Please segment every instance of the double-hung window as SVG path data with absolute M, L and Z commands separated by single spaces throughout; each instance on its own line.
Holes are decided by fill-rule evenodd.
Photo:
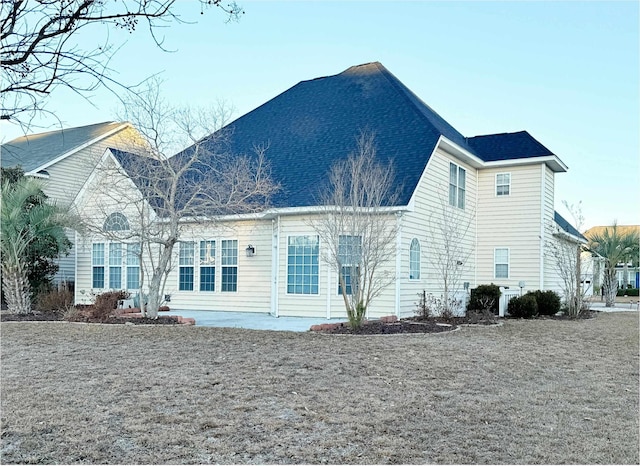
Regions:
M 350 295 L 356 290 L 360 283 L 360 273 L 361 251 L 362 247 L 361 242 L 361 236 L 339 235 L 338 256 L 340 268 L 340 274 L 345 286 L 345 294 Z M 338 290 L 338 294 L 342 294 L 342 283 L 339 276 Z
M 126 288 L 132 290 L 136 290 L 140 288 L 140 256 L 141 248 L 139 243 L 127 244 L 126 259 Z
M 289 236 L 288 241 L 287 268 L 287 293 L 292 294 L 318 294 L 319 290 L 318 286 L 319 280 L 319 240 L 318 236 Z
M 200 241 L 200 260 L 199 264 L 200 268 L 200 291 L 215 291 L 215 256 L 216 242 L 212 240 L 207 240 L 203 241 Z
M 496 196 L 508 196 L 510 193 L 510 173 L 497 173 L 496 176 Z
M 178 289 L 181 291 L 193 291 L 194 287 L 194 266 L 195 244 L 192 240 L 189 242 L 180 242 L 179 255 L 179 285 Z
M 449 205 L 463 209 L 465 208 L 466 178 L 466 170 L 463 168 L 451 162 L 450 163 L 449 197 Z
M 122 243 L 109 243 L 109 288 L 116 289 L 122 289 L 122 260 L 123 256 L 122 251 Z
M 417 238 L 413 238 L 411 242 L 410 249 L 410 269 L 409 278 L 412 280 L 420 280 L 420 244 Z
M 105 243 L 94 243 L 92 246 L 92 288 L 104 288 L 105 284 Z
M 221 240 L 221 252 L 222 268 L 221 272 L 222 276 L 221 289 L 222 292 L 237 292 L 238 266 L 238 240 Z
M 494 251 L 494 270 L 495 278 L 502 278 L 509 279 L 509 248 L 496 248 Z

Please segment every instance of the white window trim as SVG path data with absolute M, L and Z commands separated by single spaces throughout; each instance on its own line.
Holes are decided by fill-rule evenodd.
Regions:
M 302 233 L 300 234 L 290 234 L 286 236 L 286 251 L 285 253 L 286 257 L 285 261 L 286 265 L 285 274 L 285 293 L 287 296 L 298 297 L 303 297 L 304 299 L 315 298 L 321 295 L 320 277 L 321 275 L 321 256 L 320 252 L 321 242 L 319 235 L 306 233 Z M 298 237 L 301 236 L 314 236 L 318 238 L 318 293 L 314 293 L 306 294 L 289 293 L 288 288 L 288 268 L 289 264 L 288 260 L 289 256 L 288 251 L 289 242 L 289 238 L 294 237 Z
M 196 272 L 196 245 L 199 247 L 199 241 L 194 239 L 183 239 L 178 242 L 178 253 L 176 281 L 176 293 L 194 293 L 199 287 L 199 281 Z M 181 243 L 188 243 L 190 242 L 194 243 L 194 261 L 193 265 L 189 266 L 180 264 L 180 253 Z M 180 290 L 180 267 L 193 267 L 193 290 Z M 197 256 L 199 260 L 199 248 Z
M 409 280 L 413 282 L 418 282 L 421 280 L 422 274 L 421 268 L 422 264 L 422 259 L 421 244 L 419 238 L 413 237 L 410 243 L 409 252 Z M 411 273 L 412 269 L 411 264 L 412 264 L 411 257 L 412 250 L 411 246 L 413 245 L 414 241 L 416 241 L 418 246 L 418 278 L 411 278 Z
M 237 294 L 239 289 L 239 279 L 240 247 L 240 241 L 236 238 L 222 238 L 218 241 L 220 241 L 220 285 L 219 292 L 222 294 Z M 225 241 L 236 241 L 236 265 L 223 265 L 222 247 L 222 243 Z M 223 275 L 222 271 L 224 267 L 236 267 L 236 287 L 235 291 L 224 291 L 222 288 L 222 281 Z
M 108 278 L 108 267 L 106 262 L 107 246 L 107 241 L 93 241 L 91 248 L 91 289 L 100 290 L 107 290 Z M 103 272 L 103 287 L 94 287 L 94 268 L 102 266 Z M 98 265 L 94 264 L 94 246 L 99 244 L 103 245 L 102 246 L 102 264 Z
M 511 172 L 501 172 L 495 174 L 494 183 L 494 196 L 497 197 L 508 197 L 511 195 L 512 189 L 511 191 L 512 185 L 511 181 L 512 175 L 511 177 Z M 509 177 L 508 188 L 509 192 L 506 194 L 498 194 L 498 176 L 500 175 L 508 175 Z M 501 184 L 502 187 L 506 184 Z
M 449 190 L 451 183 L 450 173 L 451 165 L 454 165 L 456 168 L 456 181 L 455 185 L 456 193 L 455 205 L 451 205 L 451 201 L 450 197 L 448 203 L 449 207 L 453 207 L 462 210 L 466 210 L 466 196 L 467 190 L 466 186 L 467 176 L 467 169 L 458 163 L 454 162 L 453 160 L 449 160 L 449 165 L 447 175 L 448 175 L 447 192 L 447 197 L 449 197 Z M 460 187 L 460 170 L 463 170 L 465 174 L 465 184 L 464 189 Z M 459 199 L 459 192 L 461 188 L 465 194 L 463 203 L 463 207 L 459 207 L 460 202 Z
M 194 293 L 202 293 L 206 295 L 210 295 L 219 293 L 218 280 L 218 273 L 219 267 L 218 258 L 220 257 L 219 252 L 219 240 L 212 238 L 202 238 L 196 241 L 196 252 L 194 260 Z M 201 290 L 201 267 L 214 267 L 214 291 Z M 207 264 L 203 265 L 200 258 L 201 242 L 214 242 L 214 258 L 215 260 L 214 265 Z
M 494 250 L 493 269 L 494 275 L 494 279 L 499 280 L 506 280 L 510 279 L 511 274 L 510 271 L 510 248 L 508 247 L 495 247 Z M 506 261 L 507 269 L 507 277 L 497 277 L 496 274 L 496 265 L 498 265 L 496 261 L 496 254 L 497 250 L 506 250 L 507 252 L 507 263 Z M 504 264 L 503 262 L 499 263 L 500 264 Z

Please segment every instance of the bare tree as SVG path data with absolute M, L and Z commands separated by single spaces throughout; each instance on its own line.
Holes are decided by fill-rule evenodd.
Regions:
M 392 207 L 397 197 L 393 189 L 394 173 L 391 164 L 384 166 L 376 161 L 375 134 L 363 131 L 356 139 L 356 150 L 345 159 L 334 164 L 329 174 L 329 187 L 321 197 L 322 215 L 310 222 L 317 233 L 324 247 L 323 259 L 337 272 L 339 286 L 350 324 L 355 329 L 361 325 L 370 304 L 385 288 L 395 280 L 395 271 L 383 268 L 395 255 L 396 219 L 388 205 Z
M 39 112 L 44 112 L 44 98 L 60 86 L 82 94 L 92 90 L 101 85 L 110 86 L 119 83 L 110 77 L 109 62 L 117 51 L 108 32 L 108 28 L 118 28 L 133 33 L 142 26 L 147 28 L 155 45 L 164 49 L 163 38 L 157 34 L 159 28 L 182 20 L 174 13 L 176 0 L 3 0 L 0 12 L 1 63 L 2 67 L 0 91 L 1 101 L 0 119 L 17 121 L 27 130 L 31 119 Z M 211 6 L 223 11 L 228 20 L 237 19 L 244 11 L 234 2 L 224 3 L 220 0 L 199 0 L 201 11 L 206 7 Z M 86 48 L 86 44 L 77 39 L 79 32 L 90 29 L 95 33 L 99 25 L 103 26 L 104 42 L 92 48 Z
M 578 317 L 582 311 L 586 298 L 587 289 L 582 286 L 584 272 L 581 255 L 584 249 L 581 242 L 555 226 L 555 221 L 547 226 L 548 233 L 545 248 L 545 254 L 551 258 L 555 267 L 556 271 L 562 282 L 562 289 L 568 316 L 572 318 Z M 575 228 L 580 231 L 585 223 L 580 202 L 576 207 L 563 201 L 564 205 L 571 214 Z
M 145 313 L 154 319 L 163 300 L 166 280 L 171 269 L 175 246 L 186 232 L 204 224 L 212 226 L 219 222 L 222 216 L 260 211 L 267 208 L 270 196 L 279 188 L 271 179 L 264 147 L 256 147 L 254 154 L 236 155 L 228 151 L 228 134 L 223 128 L 213 132 L 210 124 L 225 125 L 225 114 L 219 112 L 204 120 L 200 118 L 206 116 L 195 110 L 172 108 L 164 103 L 157 88 L 150 87 L 144 96 L 134 96 L 127 107 L 132 122 L 146 138 L 145 143 L 132 147 L 130 152 L 113 150 L 117 163 L 104 163 L 98 170 L 105 187 L 97 190 L 101 199 L 108 199 L 95 206 L 91 229 L 94 233 L 113 240 L 132 242 L 140 245 L 138 255 L 141 268 L 140 288 L 148 291 Z M 115 209 L 126 214 L 129 223 L 126 228 L 103 228 L 103 221 Z M 188 148 L 171 157 L 167 157 L 167 150 L 176 146 L 179 136 L 189 144 Z M 141 298 L 141 308 L 146 305 Z
M 457 297 L 460 291 L 462 277 L 470 270 L 468 262 L 473 250 L 472 242 L 468 236 L 475 216 L 475 206 L 469 203 L 466 204 L 464 209 L 450 205 L 448 200 L 442 194 L 439 198 L 440 208 L 430 215 L 428 230 L 434 244 L 433 266 L 436 271 L 443 294 L 440 304 L 443 313 L 450 314 L 455 312 L 463 303 L 458 302 Z

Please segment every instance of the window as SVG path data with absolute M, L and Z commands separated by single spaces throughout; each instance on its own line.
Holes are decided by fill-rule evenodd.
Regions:
M 344 280 L 345 286 L 345 293 L 349 295 L 353 293 L 353 287 L 359 286 L 360 282 L 359 277 L 361 257 L 361 236 L 339 235 L 338 249 L 340 272 Z M 342 294 L 342 288 L 339 280 L 338 287 L 338 294 Z
M 287 293 L 294 294 L 318 294 L 319 270 L 319 240 L 318 236 L 290 236 L 288 240 L 287 273 Z
M 103 225 L 103 229 L 106 231 L 125 231 L 129 230 L 129 224 L 127 218 L 122 213 L 116 212 L 109 215 L 106 219 Z
M 509 278 L 509 248 L 496 248 L 494 251 L 494 260 L 495 278 Z
M 221 247 L 222 269 L 222 277 L 221 292 L 233 292 L 237 291 L 237 275 L 238 253 L 238 244 L 237 240 L 221 240 Z
M 496 176 L 496 196 L 508 196 L 510 193 L 510 173 L 497 173 Z
M 466 170 L 453 163 L 450 163 L 449 201 L 450 205 L 461 209 L 465 209 L 466 176 Z
M 208 240 L 206 241 L 200 241 L 200 291 L 215 291 L 215 250 L 216 246 L 215 241 Z
M 122 243 L 109 243 L 109 287 L 113 289 L 122 289 Z
M 104 268 L 105 264 L 105 243 L 94 243 L 92 246 L 92 288 L 104 288 L 105 274 Z
M 410 249 L 410 267 L 409 278 L 412 280 L 416 280 L 420 279 L 420 245 L 418 239 L 414 238 L 411 242 Z
M 136 290 L 140 288 L 140 256 L 141 248 L 139 243 L 127 244 L 126 267 L 126 289 Z
M 178 289 L 181 291 L 193 291 L 194 287 L 194 252 L 195 247 L 194 242 L 180 242 L 179 255 L 179 284 Z

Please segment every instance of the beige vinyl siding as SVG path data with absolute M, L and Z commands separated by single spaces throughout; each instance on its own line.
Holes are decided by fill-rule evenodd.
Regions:
M 270 313 L 271 291 L 272 225 L 271 220 L 256 220 L 210 225 L 201 225 L 183 234 L 181 241 L 195 241 L 195 262 L 199 261 L 199 241 L 204 240 L 216 240 L 215 291 L 199 291 L 199 267 L 194 267 L 194 291 L 180 291 L 178 265 L 179 244 L 174 249 L 174 267 L 168 276 L 165 294 L 172 295 L 169 305 L 172 309 L 252 312 Z M 237 292 L 222 292 L 221 240 L 238 240 L 237 279 Z M 250 243 L 255 249 L 255 256 L 246 257 L 246 248 Z
M 549 252 L 548 242 L 559 241 L 551 236 L 556 227 L 554 216 L 554 172 L 545 166 L 545 187 L 544 210 L 544 233 L 545 237 L 544 270 L 543 283 L 544 281 L 544 289 L 549 289 L 561 293 L 563 287 L 561 278 L 558 273 L 556 265 L 556 258 Z
M 438 297 L 442 295 L 444 290 L 440 272 L 435 264 L 437 257 L 443 249 L 443 238 L 439 229 L 433 225 L 443 221 L 444 217 L 443 209 L 460 215 L 459 222 L 463 228 L 468 225 L 464 243 L 464 250 L 469 251 L 469 255 L 460 273 L 458 292 L 463 292 L 463 282 L 469 282 L 474 287 L 475 265 L 475 222 L 477 179 L 477 170 L 439 148 L 431 157 L 416 189 L 412 211 L 404 213 L 402 217 L 402 235 L 399 310 L 401 316 L 414 315 L 420 292 L 424 290 Z M 466 170 L 466 203 L 464 211 L 449 205 L 449 165 L 451 161 Z M 419 280 L 409 280 L 410 245 L 413 238 L 420 240 L 421 256 L 421 275 Z
M 278 271 L 279 275 L 278 288 L 278 315 L 283 316 L 296 316 L 330 318 L 347 318 L 343 298 L 338 292 L 338 283 L 337 272 L 332 264 L 326 262 L 326 246 L 320 238 L 319 247 L 319 291 L 317 295 L 287 294 L 287 260 L 288 252 L 287 248 L 289 236 L 313 236 L 317 235 L 312 226 L 310 216 L 280 216 L 280 234 L 278 242 Z M 368 310 L 368 317 L 374 318 L 394 313 L 395 284 L 391 283 L 382 294 L 374 299 Z M 394 273 L 396 263 L 392 262 L 385 267 L 387 271 Z
M 538 290 L 540 283 L 541 231 L 543 167 L 542 163 L 523 166 L 513 166 L 479 170 L 478 179 L 478 205 L 477 226 L 478 234 L 477 251 L 478 263 L 477 284 L 485 284 L 494 283 L 498 285 L 518 288 L 520 280 L 526 282 L 525 290 Z M 509 279 L 494 278 L 494 252 L 496 248 L 509 248 Z M 497 173 L 511 173 L 511 187 L 509 196 L 496 196 L 496 177 Z
M 72 203 L 107 148 L 112 147 L 125 149 L 131 146 L 131 141 L 137 137 L 137 132 L 131 128 L 127 127 L 67 157 L 46 168 L 50 178 L 44 180 L 44 193 L 58 205 L 66 207 Z M 75 245 L 70 251 L 68 256 L 60 257 L 57 261 L 60 268 L 55 278 L 56 281 L 66 280 L 74 281 L 75 273 L 75 260 L 76 250 Z M 74 237 L 74 232 L 68 231 L 68 237 L 73 243 Z
M 45 194 L 56 201 L 60 205 L 69 205 L 75 198 L 79 191 L 90 175 L 107 148 L 112 147 L 125 150 L 130 148 L 137 133 L 132 128 L 128 127 L 95 143 L 46 168 L 50 178 L 45 180 Z

